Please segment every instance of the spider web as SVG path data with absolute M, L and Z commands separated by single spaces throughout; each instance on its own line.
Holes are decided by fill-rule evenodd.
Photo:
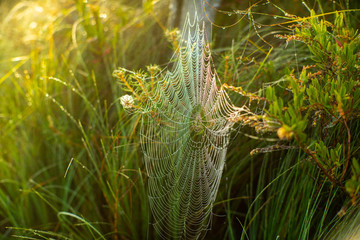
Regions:
M 147 95 L 149 99 L 143 109 L 141 133 L 141 144 L 145 159 L 146 169 L 149 179 L 148 188 L 149 200 L 153 218 L 153 226 L 160 236 L 165 239 L 196 239 L 203 238 L 210 225 L 212 214 L 212 206 L 216 197 L 221 178 L 232 127 L 235 122 L 234 118 L 238 117 L 246 110 L 234 106 L 223 88 L 218 88 L 219 77 L 212 65 L 211 52 L 204 33 L 204 24 L 199 28 L 199 21 L 196 16 L 192 25 L 187 17 L 179 48 L 173 58 L 172 70 L 167 71 L 163 77 L 158 80 L 157 85 L 153 91 Z

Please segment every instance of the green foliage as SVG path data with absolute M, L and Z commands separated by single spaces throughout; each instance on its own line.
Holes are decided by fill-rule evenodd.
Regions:
M 357 131 L 357 122 L 359 121 L 360 105 L 359 93 L 360 79 L 359 65 L 360 61 L 360 39 L 357 31 L 346 25 L 343 13 L 337 13 L 333 24 L 316 16 L 313 10 L 309 19 L 301 21 L 295 29 L 295 34 L 287 36 L 287 41 L 295 40 L 304 42 L 310 50 L 314 65 L 304 67 L 298 78 L 293 74 L 288 75 L 287 80 L 282 88 L 275 86 L 266 88 L 266 97 L 270 103 L 267 114 L 283 125 L 278 131 L 279 138 L 289 140 L 294 135 L 296 143 L 317 165 L 322 171 L 326 178 L 334 184 L 344 190 L 344 181 L 355 173 L 350 173 L 348 166 L 351 157 L 357 154 L 356 147 L 360 145 L 358 139 L 353 137 Z M 346 188 L 354 201 L 358 196 L 350 187 Z M 283 92 L 287 92 L 292 97 L 284 99 Z
M 117 239 L 121 237 L 131 239 L 143 239 L 151 234 L 143 219 L 149 219 L 148 205 L 141 200 L 147 198 L 142 160 L 134 133 L 139 119 L 128 117 L 121 106 L 119 99 L 123 92 L 111 75 L 116 66 L 142 66 L 159 58 L 157 54 L 158 49 L 166 48 L 166 44 L 162 45 L 161 35 L 152 38 L 139 49 L 137 42 L 158 27 L 153 19 L 145 14 L 138 0 L 126 5 L 118 1 L 84 1 L 47 1 L 19 1 L 1 23 L 0 100 L 5 104 L 0 104 L 0 221 L 0 239 L 23 238 L 66 239 Z M 149 53 L 138 56 L 137 51 Z M 133 52 L 130 62 L 126 56 Z M 157 44 L 155 49 L 153 39 Z
M 143 92 L 141 81 L 151 81 L 145 85 L 150 92 L 160 68 L 154 65 L 147 69 L 129 73 L 125 82 L 119 74 L 115 80 L 112 74 L 119 66 L 128 69 L 144 69 L 150 64 L 165 65 L 170 59 L 171 50 L 177 48 L 179 31 L 165 29 L 169 1 L 123 1 L 105 0 L 49 1 L 8 1 L 0 1 L 0 17 L 1 21 L 0 46 L 0 239 L 152 239 L 155 233 L 149 228 L 150 216 L 146 190 L 147 181 L 137 132 L 140 119 L 135 115 L 128 115 L 122 107 L 119 97 L 131 91 L 124 83 L 130 81 L 136 92 Z M 248 2 L 224 1 L 217 13 L 215 24 L 226 28 L 213 26 L 214 38 L 212 42 L 213 56 L 220 79 L 226 84 L 236 86 L 228 89 L 233 102 L 239 106 L 246 102 L 254 114 L 249 124 L 239 128 L 226 157 L 227 161 L 214 209 L 213 225 L 205 239 L 277 239 L 344 239 L 341 231 L 345 231 L 345 236 L 353 236 L 359 224 L 360 172 L 359 168 L 360 124 L 359 52 L 358 11 L 347 12 L 347 8 L 359 8 L 357 1 L 317 1 L 304 1 L 315 9 L 306 18 L 307 10 L 303 4 L 277 1 L 278 6 L 265 1 L 249 9 Z M 287 42 L 273 37 L 279 33 Z M 255 149 L 259 154 L 252 156 L 248 153 Z M 262 131 L 251 129 L 252 124 Z M 287 13 L 280 6 L 292 12 Z
M 259 140 L 253 144 L 257 147 L 250 154 L 255 154 L 250 164 L 245 156 L 243 162 L 250 170 L 247 187 L 249 199 L 248 204 L 249 212 L 234 212 L 239 203 L 229 204 L 227 215 L 234 221 L 230 224 L 242 229 L 242 239 L 323 239 L 329 229 L 344 225 L 348 220 L 341 219 L 348 211 L 349 205 L 353 205 L 353 211 L 357 212 L 359 208 L 358 176 L 353 167 L 350 172 L 351 159 L 359 155 L 359 74 L 358 69 L 359 59 L 359 35 L 352 25 L 352 18 L 346 10 L 342 13 L 331 12 L 318 15 L 312 10 L 309 17 L 299 17 L 287 14 L 285 18 L 289 21 L 290 32 L 275 35 L 281 39 L 286 39 L 285 50 L 275 44 L 266 64 L 260 65 L 263 58 L 259 57 L 251 63 L 232 63 L 230 59 L 248 59 L 247 55 L 254 54 L 247 48 L 241 50 L 241 56 L 236 56 L 238 44 L 223 56 L 223 73 L 227 76 L 241 76 L 241 81 L 232 84 L 236 86 L 246 86 L 247 81 L 252 79 L 253 68 L 262 68 L 254 82 L 245 91 L 239 87 L 226 87 L 231 91 L 249 100 L 249 108 L 257 115 L 251 124 L 244 122 L 243 126 L 263 125 L 264 133 L 250 129 L 241 129 L 241 133 Z M 275 145 L 264 144 L 262 140 L 275 141 L 270 132 L 277 132 L 278 141 Z M 234 234 L 236 227 L 228 228 L 229 239 L 235 239 Z M 250 145 L 249 140 L 238 138 L 239 144 L 245 143 Z M 229 190 L 229 196 L 234 196 L 234 190 Z M 257 46 L 265 46 L 258 41 Z M 261 35 L 262 28 L 257 33 Z M 285 61 L 290 65 L 284 66 Z M 259 110 L 262 103 L 264 108 Z M 283 58 L 287 60 L 279 63 Z M 237 146 L 234 151 L 239 151 Z M 250 104 L 255 100 L 256 104 Z M 282 153 L 274 153 L 282 150 Z M 244 193 L 239 190 L 238 194 Z
M 346 182 L 345 187 L 347 192 L 349 193 L 353 200 L 354 200 L 355 200 L 359 194 L 360 190 L 360 166 L 358 162 L 354 157 L 352 160 L 352 175 L 350 179 Z M 354 201 L 354 205 L 356 202 Z

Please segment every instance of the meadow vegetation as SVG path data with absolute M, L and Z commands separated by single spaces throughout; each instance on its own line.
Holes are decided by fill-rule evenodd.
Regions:
M 177 31 L 167 27 L 169 1 L 61 0 L 0 1 L 0 239 L 157 239 L 150 221 L 151 217 L 147 193 L 147 179 L 138 135 L 141 115 L 130 114 L 122 107 L 120 98 L 129 92 L 124 80 L 113 76 L 114 71 L 121 68 L 132 70 L 135 74 L 151 76 L 167 66 L 178 43 Z M 224 1 L 216 11 L 211 45 L 214 63 L 220 78 L 235 105 L 246 105 L 255 114 L 250 118 L 238 120 L 226 158 L 226 164 L 213 210 L 212 226 L 204 239 L 355 239 L 359 236 L 360 212 L 359 206 L 360 190 L 360 68 L 359 3 L 343 0 L 327 1 L 309 0 L 302 2 L 298 1 L 262 1 L 258 2 Z

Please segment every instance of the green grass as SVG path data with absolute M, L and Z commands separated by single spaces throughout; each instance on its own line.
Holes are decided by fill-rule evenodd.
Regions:
M 48 1 L 2 1 L 0 5 L 0 193 L 0 239 L 156 239 L 150 222 L 151 216 L 147 198 L 147 181 L 138 135 L 140 115 L 125 113 L 118 99 L 125 93 L 112 74 L 119 66 L 132 70 L 145 69 L 147 65 L 158 64 L 162 68 L 166 66 L 172 54 L 171 43 L 167 42 L 161 24 L 166 26 L 168 1 L 156 2 L 153 9 L 144 8 L 141 1 L 117 1 L 113 0 L 93 1 Z M 359 221 L 358 203 L 353 206 L 348 195 L 324 179 L 316 165 L 299 149 L 294 149 L 250 155 L 251 150 L 275 144 L 279 140 L 275 132 L 260 135 L 249 126 L 237 126 L 227 157 L 227 161 L 214 209 L 212 228 L 205 239 L 325 239 L 338 239 L 353 234 Z M 284 76 L 292 72 L 298 77 L 304 65 L 313 64 L 308 47 L 303 43 L 291 41 L 285 49 L 285 41 L 273 36 L 277 34 L 290 34 L 289 30 L 282 25 L 256 27 L 247 17 L 237 25 L 223 29 L 214 26 L 212 47 L 214 59 L 220 78 L 229 85 L 238 86 L 263 98 L 265 86 L 284 87 Z M 253 20 L 259 24 L 278 23 L 284 14 L 272 4 L 261 4 L 253 10 Z M 356 3 L 341 1 L 332 4 L 327 1 L 307 1 L 307 5 L 319 13 L 358 7 Z M 300 16 L 309 16 L 307 9 L 299 2 L 295 4 L 277 1 L 278 7 Z M 220 26 L 228 26 L 240 19 L 240 15 L 217 12 L 215 23 Z M 221 10 L 230 11 L 249 8 L 248 3 L 240 4 L 234 0 L 221 4 Z M 230 91 L 231 99 L 237 104 L 249 103 L 249 98 Z M 359 27 L 358 11 L 347 14 L 351 26 Z M 328 135 L 326 143 L 331 145 L 342 130 L 337 128 Z M 256 104 L 256 100 L 248 105 L 256 113 L 261 114 L 267 106 Z M 352 122 L 353 140 L 358 138 L 358 116 Z M 353 141 L 354 157 L 358 157 L 358 142 Z M 340 210 L 348 210 L 344 218 L 337 217 Z M 335 17 L 331 13 L 326 19 L 333 21 Z M 290 96 L 284 96 L 284 100 L 291 101 Z
M 132 38 L 140 39 L 156 26 L 153 19 L 145 15 L 138 4 L 121 8 L 117 2 L 99 2 L 90 7 L 80 2 L 73 4 L 69 2 L 70 8 L 60 11 L 59 7 L 51 14 L 51 1 L 47 3 L 37 2 L 22 6 L 7 16 L 9 23 L 13 21 L 21 27 L 21 22 L 14 17 L 30 18 L 25 24 L 32 20 L 27 12 L 36 5 L 43 8 L 44 14 L 55 15 L 52 22 L 39 27 L 44 36 L 29 42 L 12 42 L 21 53 L 11 53 L 2 56 L 2 71 L 11 72 L 2 79 L 1 88 L 1 99 L 5 104 L 1 104 L 1 191 L 1 231 L 4 238 L 14 235 L 24 236 L 45 235 L 51 236 L 53 232 L 72 239 L 113 238 L 117 235 L 133 239 L 142 239 L 147 233 L 148 205 L 132 199 L 146 199 L 144 174 L 135 129 L 138 122 L 137 116 L 129 116 L 124 113 L 118 99 L 121 95 L 121 89 L 112 76 L 112 71 L 118 66 L 130 64 L 124 58 L 118 59 L 122 55 L 126 56 L 127 51 L 138 51 Z M 101 16 L 103 10 L 108 15 L 104 22 L 108 29 L 96 22 L 94 26 L 91 21 Z M 134 67 L 154 61 L 151 57 L 147 58 L 139 57 Z M 1 43 L 2 49 L 8 49 L 7 43 L 18 33 L 9 31 L 9 40 Z M 156 38 L 152 38 L 142 49 L 149 52 Z M 25 60 L 11 61 L 11 57 L 22 56 Z M 135 26 L 145 20 L 149 21 L 146 26 Z M 109 7 L 117 6 L 117 12 L 111 12 Z M 126 9 L 130 10 L 127 16 L 122 14 Z M 30 229 L 43 230 L 42 234 Z M 126 37 L 113 35 L 130 35 Z M 110 32 L 110 28 L 118 30 Z M 142 30 L 136 32 L 136 27 Z

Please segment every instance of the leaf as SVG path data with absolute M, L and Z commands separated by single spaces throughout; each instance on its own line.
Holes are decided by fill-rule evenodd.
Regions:
M 359 175 L 360 173 L 360 166 L 356 158 L 353 158 L 352 161 L 354 172 L 355 175 Z

